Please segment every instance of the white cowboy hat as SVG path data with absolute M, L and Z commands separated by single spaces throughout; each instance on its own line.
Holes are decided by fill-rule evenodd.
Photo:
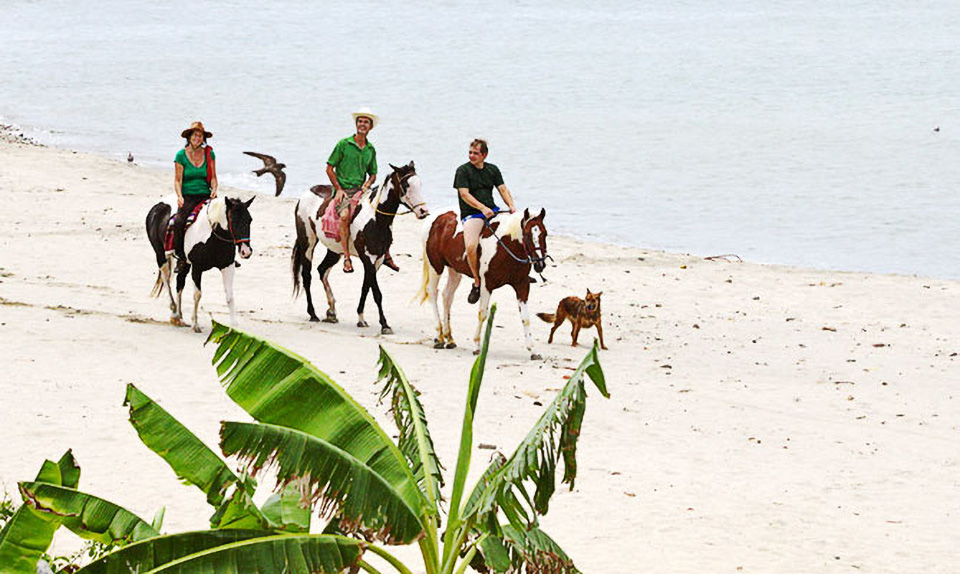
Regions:
M 371 119 L 372 123 L 372 127 L 376 127 L 379 121 L 378 116 L 368 107 L 363 107 L 358 110 L 352 113 L 353 118 L 355 123 L 358 117 L 366 117 Z

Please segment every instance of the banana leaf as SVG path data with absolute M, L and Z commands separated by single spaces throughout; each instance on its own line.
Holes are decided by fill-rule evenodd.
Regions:
M 35 482 L 21 482 L 18 486 L 26 504 L 36 510 L 47 514 L 82 538 L 108 544 L 124 545 L 133 542 L 160 535 L 151 525 L 125 509 L 105 500 L 76 490 L 47 483 Z
M 381 402 L 389 395 L 392 413 L 399 432 L 398 446 L 410 465 L 416 479 L 431 506 L 430 511 L 435 514 L 443 481 L 441 473 L 442 467 L 436 454 L 433 441 L 430 435 L 425 414 L 419 399 L 419 392 L 411 385 L 403 371 L 381 344 L 379 362 L 380 366 L 378 380 L 384 382 L 380 397 Z
M 575 453 L 585 408 L 586 394 L 584 377 L 589 377 L 603 396 L 609 398 L 598 356 L 598 344 L 595 340 L 592 348 L 554 400 L 502 468 L 491 480 L 482 497 L 476 511 L 482 514 L 493 514 L 499 504 L 506 511 L 526 514 L 527 523 L 536 523 L 536 516 L 547 514 L 550 498 L 555 490 L 555 476 L 558 457 L 564 460 L 564 475 L 562 481 L 573 488 L 577 470 Z M 529 515 L 517 502 L 518 498 L 529 499 L 523 484 L 529 480 L 535 488 Z
M 302 481 L 301 487 L 309 491 L 311 502 L 320 501 L 320 516 L 327 518 L 338 515 L 340 528 L 349 533 L 359 531 L 391 544 L 407 544 L 422 535 L 424 529 L 417 508 L 409 505 L 397 489 L 369 466 L 345 451 L 321 439 L 296 430 L 268 424 L 224 422 L 221 429 L 221 448 L 226 456 L 237 456 L 252 476 L 266 468 L 276 467 L 278 483 L 285 486 L 294 481 Z
M 488 537 L 480 545 L 481 552 L 487 565 L 497 572 L 511 571 L 544 574 L 579 574 L 572 561 L 554 540 L 538 528 L 520 529 L 508 524 L 502 526 L 503 538 Z
M 278 493 L 271 495 L 261 508 L 262 513 L 272 525 L 283 531 L 306 533 L 310 530 L 310 499 L 301 492 L 308 486 L 308 482 L 302 479 L 292 481 Z
M 220 457 L 164 409 L 132 384 L 127 384 L 124 406 L 129 406 L 129 419 L 144 444 L 167 462 L 180 480 L 187 484 L 196 486 L 206 494 L 208 503 L 217 508 L 224 500 L 226 491 L 231 484 L 239 484 L 239 479 Z
M 146 572 L 146 574 L 308 574 L 340 573 L 358 564 L 366 547 L 362 541 L 338 536 L 320 535 L 280 535 L 271 537 L 259 538 L 220 546 L 193 554 Z
M 131 544 L 98 559 L 79 570 L 76 574 L 130 574 L 130 572 L 143 572 L 169 563 L 189 555 L 213 548 L 253 538 L 273 536 L 273 532 L 258 530 L 225 529 L 182 533 L 157 537 Z
M 9 520 L 0 534 L 0 564 L 3 573 L 16 574 L 34 574 L 39 560 L 49 547 L 55 532 L 60 525 L 55 516 L 35 510 L 29 504 L 23 503 Z M 35 481 L 59 485 L 66 480 L 69 487 L 76 487 L 79 480 L 80 470 L 73 457 L 72 452 L 68 450 L 57 464 L 49 460 L 44 462 Z
M 229 397 L 258 421 L 302 431 L 336 446 L 367 465 L 391 484 L 403 497 L 408 505 L 422 514 L 427 503 L 402 453 L 368 412 L 325 374 L 314 367 L 305 359 L 283 348 L 249 334 L 214 322 L 208 342 L 214 342 L 218 345 L 212 360 Z

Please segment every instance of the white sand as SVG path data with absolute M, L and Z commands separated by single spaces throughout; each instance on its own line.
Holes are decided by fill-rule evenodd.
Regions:
M 532 287 L 531 310 L 552 312 L 561 297 L 602 289 L 607 352 L 600 353 L 612 399 L 590 393 L 579 450 L 579 475 L 574 492 L 559 491 L 543 524 L 585 572 L 954 572 L 958 567 L 960 464 L 958 344 L 958 282 L 908 277 L 829 272 L 720 261 L 549 237 L 549 282 Z M 211 349 L 202 347 L 212 315 L 228 320 L 218 272 L 204 276 L 203 336 L 169 325 L 166 302 L 148 297 L 157 271 L 142 225 L 148 207 L 172 189 L 172 170 L 150 170 L 67 151 L 0 142 L 0 358 L 0 480 L 12 495 L 18 480 L 32 480 L 42 461 L 72 448 L 83 469 L 81 488 L 124 505 L 148 520 L 161 505 L 167 505 L 165 530 L 203 529 L 211 512 L 198 489 L 180 485 L 164 462 L 140 443 L 121 406 L 126 382 L 135 382 L 215 449 L 219 421 L 248 419 L 221 391 L 210 363 Z M 421 391 L 439 453 L 452 481 L 476 314 L 462 286 L 454 311 L 454 333 L 462 348 L 434 351 L 432 313 L 425 307 L 407 305 L 421 281 L 416 220 L 398 219 L 394 251 L 402 273 L 380 272 L 388 320 L 397 334 L 380 337 L 372 298 L 367 304 L 368 329 L 354 327 L 361 274 L 332 273 L 341 324 L 308 324 L 304 299 L 292 300 L 290 270 L 294 201 L 259 196 L 252 207 L 254 256 L 237 272 L 236 291 L 242 327 L 303 354 L 332 376 L 390 428 L 374 387 L 378 343 L 388 347 Z M 500 309 L 475 429 L 477 442 L 492 443 L 509 454 L 542 411 L 542 407 L 586 352 L 569 346 L 569 327 L 562 327 L 553 346 L 545 345 L 549 326 L 534 318 L 534 336 L 545 361 L 528 361 L 513 293 L 495 292 Z M 472 476 L 483 470 L 491 451 L 476 450 Z M 314 281 L 318 313 L 326 309 L 321 285 Z M 57 550 L 77 547 L 70 535 L 60 535 Z M 585 344 L 595 335 L 591 329 L 580 336 Z M 187 317 L 193 303 L 187 287 Z

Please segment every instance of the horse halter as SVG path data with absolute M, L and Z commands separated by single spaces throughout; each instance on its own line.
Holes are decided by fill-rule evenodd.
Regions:
M 407 174 L 401 178 L 395 170 L 391 175 L 391 179 L 395 180 L 394 186 L 399 190 L 399 196 L 401 197 L 406 194 L 404 184 L 406 184 L 410 178 L 417 174 L 415 171 Z M 379 208 L 379 196 L 375 208 L 375 212 L 381 214 L 391 216 L 404 215 L 414 213 L 414 209 L 423 205 L 426 203 L 425 201 L 414 205 L 412 207 L 404 203 L 404 206 L 408 208 L 409 211 L 392 213 L 383 211 Z
M 217 228 L 212 228 L 211 235 L 222 241 L 236 245 L 239 245 L 245 243 L 250 243 L 250 237 L 238 239 L 233 229 L 233 224 L 229 208 L 227 208 L 225 212 L 228 225 L 228 231 L 230 235 L 229 239 L 222 237 L 216 233 Z
M 517 262 L 523 264 L 529 264 L 542 263 L 545 265 L 547 259 L 554 260 L 551 256 L 547 254 L 544 248 L 541 257 L 536 257 L 541 248 L 537 246 L 528 246 L 525 230 L 522 233 L 521 245 L 523 246 L 525 258 L 522 259 L 516 256 L 497 234 L 490 224 L 489 220 L 484 217 L 484 223 L 494 237 L 507 254 Z M 540 276 L 542 281 L 546 281 L 541 272 L 537 271 Z

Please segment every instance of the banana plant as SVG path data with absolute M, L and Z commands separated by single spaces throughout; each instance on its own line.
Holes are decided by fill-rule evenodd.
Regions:
M 65 486 L 39 481 L 21 484 L 21 491 L 36 508 L 56 512 L 58 522 L 89 538 L 122 543 L 123 547 L 85 566 L 79 574 L 211 572 L 265 574 L 276 572 L 381 572 L 368 557 L 374 555 L 400 574 L 421 570 L 429 574 L 461 574 L 470 568 L 483 572 L 539 572 L 563 574 L 578 572 L 569 556 L 538 525 L 556 488 L 558 462 L 565 466 L 561 481 L 572 488 L 576 475 L 576 445 L 585 411 L 587 378 L 608 398 L 596 342 L 529 434 L 509 457 L 498 453 L 472 489 L 465 488 L 473 447 L 473 427 L 496 308 L 492 306 L 480 352 L 470 373 L 459 451 L 449 496 L 419 394 L 389 353 L 380 347 L 378 381 L 400 435 L 396 442 L 347 392 L 304 358 L 260 338 L 215 322 L 208 343 L 217 344 L 212 361 L 227 395 L 251 415 L 255 422 L 222 422 L 219 450 L 239 465 L 238 472 L 150 398 L 130 384 L 125 399 L 131 422 L 145 444 L 164 459 L 182 481 L 203 491 L 214 510 L 210 530 L 166 535 L 125 510 Z M 253 504 L 257 476 L 269 469 L 276 478 L 275 493 L 260 509 Z M 421 562 L 413 569 L 387 549 L 393 545 L 418 544 Z M 321 533 L 310 533 L 311 513 L 327 522 Z

